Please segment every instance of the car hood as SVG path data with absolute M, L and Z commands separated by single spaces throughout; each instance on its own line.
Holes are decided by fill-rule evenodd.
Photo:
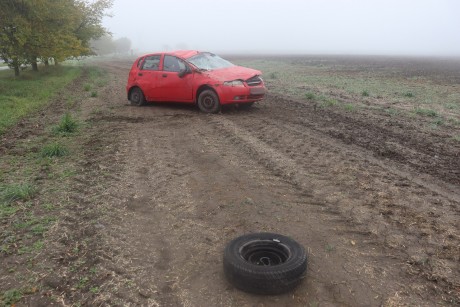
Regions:
M 233 66 L 231 67 L 203 72 L 205 74 L 211 78 L 222 82 L 227 81 L 231 81 L 240 79 L 242 80 L 246 80 L 257 75 L 263 74 L 257 70 L 239 66 Z

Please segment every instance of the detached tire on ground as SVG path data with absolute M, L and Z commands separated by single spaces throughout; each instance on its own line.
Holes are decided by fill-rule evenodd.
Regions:
M 305 250 L 302 246 L 292 239 L 288 237 L 272 233 L 255 233 L 241 236 L 231 241 L 225 248 L 223 260 L 224 272 L 229 282 L 237 288 L 246 292 L 261 294 L 280 294 L 293 289 L 299 284 L 305 275 L 307 266 L 307 258 Z

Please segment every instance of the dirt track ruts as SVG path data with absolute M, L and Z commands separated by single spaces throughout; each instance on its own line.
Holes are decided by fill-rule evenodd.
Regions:
M 437 139 L 425 139 L 416 132 L 409 138 L 389 128 L 385 130 L 371 117 L 367 123 L 362 115 L 342 114 L 329 110 L 315 110 L 314 106 L 269 95 L 266 100 L 247 112 L 229 109 L 218 115 L 204 115 L 192 107 L 155 104 L 139 108 L 127 105 L 123 91 L 119 89 L 108 98 L 107 104 L 118 106 L 109 113 L 93 117 L 94 124 L 111 123 L 120 127 L 117 160 L 124 167 L 107 193 L 119 201 L 112 204 L 126 216 L 107 228 L 106 240 L 117 252 L 112 261 L 123 268 L 112 281 L 120 287 L 127 275 L 136 285 L 118 292 L 118 299 L 125 302 L 167 305 L 283 305 L 287 306 L 317 303 L 321 305 L 397 305 L 406 303 L 430 305 L 458 297 L 458 275 L 459 235 L 458 230 L 459 198 L 454 147 L 444 147 L 434 168 L 429 167 L 428 157 L 438 153 L 433 147 Z M 226 283 L 221 270 L 221 255 L 225 243 L 235 236 L 252 231 L 274 231 L 292 236 L 309 250 L 309 270 L 305 282 L 293 293 L 277 297 L 252 296 L 233 289 Z M 107 67 L 116 77 L 112 87 L 123 88 L 128 67 L 118 64 Z
M 460 300 L 460 232 L 458 224 L 460 205 L 458 144 L 442 141 L 444 136 L 419 132 L 414 124 L 361 113 L 350 113 L 336 109 L 319 109 L 310 103 L 290 100 L 272 94 L 248 112 L 229 108 L 220 115 L 203 115 L 193 106 L 153 104 L 142 107 L 129 106 L 124 89 L 130 62 L 101 63 L 113 79 L 96 99 L 82 103 L 82 117 L 91 123 L 91 133 L 85 145 L 85 161 L 81 161 L 83 172 L 76 179 L 75 199 L 82 195 L 81 205 L 93 205 L 84 194 L 90 193 L 108 213 L 95 217 L 93 253 L 87 261 L 97 264 L 101 273 L 100 293 L 80 299 L 87 304 L 173 306 L 384 306 L 449 304 Z M 255 296 L 236 290 L 225 281 L 222 270 L 222 254 L 225 244 L 235 236 L 255 231 L 272 231 L 291 236 L 307 248 L 309 265 L 306 279 L 294 292 L 279 296 Z M 64 301 L 72 302 L 72 294 L 65 294 Z

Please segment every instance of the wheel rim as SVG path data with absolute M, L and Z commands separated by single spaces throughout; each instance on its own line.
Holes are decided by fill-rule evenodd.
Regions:
M 241 256 L 248 262 L 255 265 L 262 266 L 275 266 L 284 263 L 289 259 L 290 255 L 290 251 L 288 247 L 276 241 L 265 240 L 261 241 L 257 241 L 249 242 L 241 247 L 240 252 Z
M 208 95 L 204 97 L 203 96 L 202 103 L 203 108 L 208 109 L 206 110 L 212 109 L 215 105 L 215 101 L 213 97 L 209 95 Z

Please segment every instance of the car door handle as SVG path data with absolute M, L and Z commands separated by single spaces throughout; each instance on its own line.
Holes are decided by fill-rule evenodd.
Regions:
M 162 77 L 166 78 L 168 75 L 167 74 L 163 74 Z
M 143 76 L 143 74 L 142 73 L 138 73 L 138 76 Z

